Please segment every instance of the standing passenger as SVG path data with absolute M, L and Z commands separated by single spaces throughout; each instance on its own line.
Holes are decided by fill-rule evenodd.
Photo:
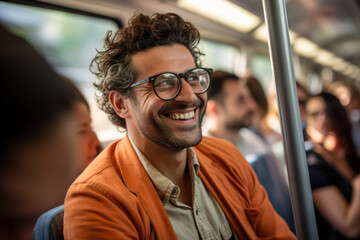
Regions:
M 201 121 L 205 112 L 211 69 L 201 68 L 199 60 L 200 53 L 196 47 L 200 37 L 197 28 L 174 13 L 149 15 L 137 14 L 130 20 L 129 25 L 113 35 L 109 33 L 106 38 L 104 50 L 98 53 L 94 60 L 97 67 L 94 71 L 99 79 L 96 86 L 102 93 L 98 100 L 103 109 L 108 113 L 113 123 L 127 129 L 127 134 L 124 139 L 115 142 L 106 148 L 88 167 L 73 184 L 68 192 L 65 203 L 64 228 L 65 239 L 245 239 L 269 238 L 274 239 L 295 239 L 283 220 L 276 214 L 250 166 L 235 147 L 227 141 L 201 136 Z

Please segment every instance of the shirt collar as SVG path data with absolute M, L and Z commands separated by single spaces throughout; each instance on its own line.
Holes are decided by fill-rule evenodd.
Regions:
M 129 135 L 128 137 L 139 159 L 148 175 L 153 183 L 160 198 L 164 206 L 168 203 L 170 199 L 174 200 L 176 201 L 180 194 L 180 188 L 156 169 L 140 150 L 136 145 L 131 139 Z M 194 186 L 193 181 L 198 178 L 197 174 L 199 170 L 200 166 L 194 150 L 191 148 L 187 148 L 187 159 L 192 185 Z

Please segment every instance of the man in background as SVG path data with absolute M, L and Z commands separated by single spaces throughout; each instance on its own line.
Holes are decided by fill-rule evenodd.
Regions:
M 207 131 L 203 134 L 225 139 L 233 143 L 245 157 L 250 154 L 269 152 L 269 150 L 265 142 L 258 136 L 247 128 L 251 126 L 256 106 L 254 100 L 250 94 L 249 90 L 244 81 L 234 74 L 219 70 L 214 72 L 211 78 L 211 86 L 208 94 L 208 98 L 206 122 Z

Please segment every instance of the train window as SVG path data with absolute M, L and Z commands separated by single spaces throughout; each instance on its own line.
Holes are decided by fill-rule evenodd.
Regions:
M 58 73 L 67 77 L 74 81 L 82 91 L 90 104 L 94 128 L 98 135 L 100 141 L 105 142 L 117 137 L 115 136 L 109 136 L 108 133 L 116 134 L 117 131 L 113 129 L 108 129 L 112 126 L 104 113 L 97 108 L 94 99 L 94 88 L 92 84 L 96 78 L 89 70 L 89 65 L 96 53 L 96 49 L 101 49 L 104 37 L 108 30 L 115 30 L 119 29 L 119 22 L 109 18 L 102 17 L 92 14 L 80 14 L 74 11 L 64 11 L 60 8 L 58 9 L 4 2 L 0 2 L 0 24 L 4 25 L 12 32 L 24 38 L 34 46 L 48 61 L 55 69 Z
M 222 70 L 232 72 L 236 72 L 237 68 L 239 68 L 240 53 L 239 49 L 232 45 L 221 43 L 203 39 L 201 39 L 199 44 L 199 48 L 205 55 L 202 59 L 203 66 L 212 68 L 215 70 Z
M 253 75 L 259 80 L 262 85 L 264 89 L 269 89 L 269 87 L 273 80 L 271 64 L 270 57 L 266 55 L 258 54 L 254 54 L 251 59 L 250 64 L 252 72 Z

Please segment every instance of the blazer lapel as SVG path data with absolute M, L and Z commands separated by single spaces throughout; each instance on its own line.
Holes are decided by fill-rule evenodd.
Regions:
M 235 179 L 230 176 L 226 176 L 224 170 L 223 172 L 224 174 L 219 174 L 219 169 L 223 169 L 227 166 L 215 166 L 220 162 L 216 162 L 206 156 L 200 151 L 195 148 L 196 153 L 198 160 L 200 164 L 200 168 L 199 175 L 206 187 L 213 195 L 217 201 L 224 212 L 228 220 L 240 239 L 258 239 L 253 229 L 248 220 L 247 216 L 245 212 L 245 207 L 242 202 L 244 202 L 242 196 L 246 196 L 247 192 L 245 188 L 238 182 L 232 183 L 230 179 Z M 229 172 L 232 170 L 228 168 Z M 238 187 L 233 187 L 236 185 Z
M 118 173 L 123 179 L 128 190 L 136 195 L 149 217 L 158 239 L 176 239 L 176 235 L 173 229 L 170 221 L 150 178 L 146 172 L 135 151 L 133 148 L 127 135 L 126 135 L 124 139 L 119 142 L 116 147 L 115 154 L 116 164 L 119 168 L 117 169 Z

